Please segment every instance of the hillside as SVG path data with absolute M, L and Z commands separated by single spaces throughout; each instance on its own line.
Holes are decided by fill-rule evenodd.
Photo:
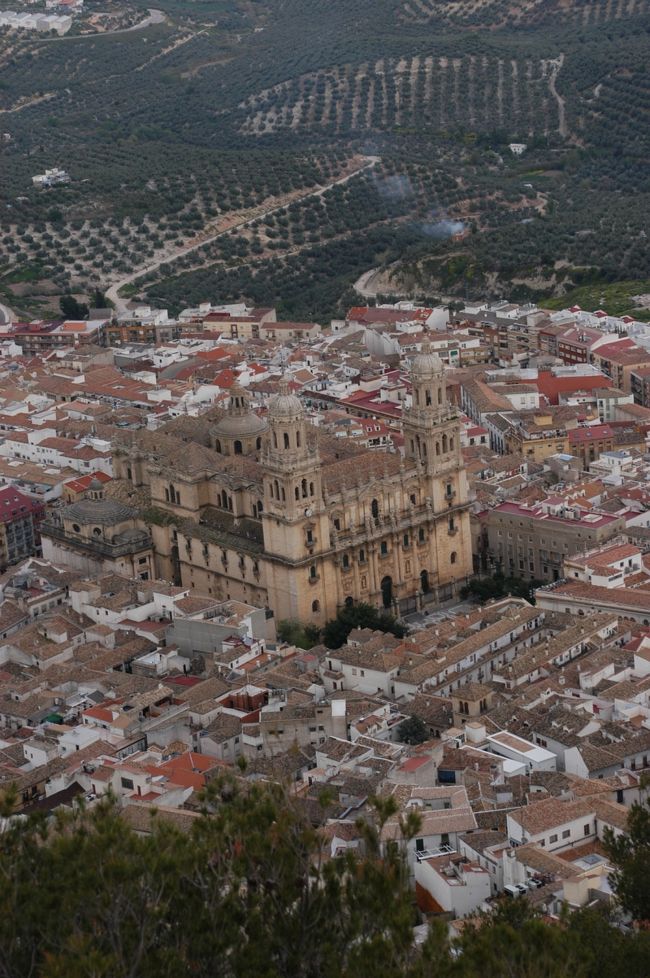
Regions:
M 25 314 L 46 314 L 56 308 L 58 294 L 122 286 L 172 307 L 208 297 L 224 301 L 244 295 L 258 302 L 280 301 L 285 315 L 327 317 L 349 299 L 352 283 L 372 266 L 391 265 L 395 287 L 432 295 L 443 290 L 463 297 L 498 292 L 534 298 L 647 277 L 650 87 L 646 71 L 650 0 L 373 0 L 164 0 L 154 17 L 140 0 L 117 5 L 108 24 L 98 0 L 91 0 L 69 33 L 60 38 L 24 32 L 0 33 L 0 299 Z M 30 178 L 53 167 L 66 169 L 71 182 L 41 190 Z M 510 143 L 525 143 L 523 156 L 512 154 Z

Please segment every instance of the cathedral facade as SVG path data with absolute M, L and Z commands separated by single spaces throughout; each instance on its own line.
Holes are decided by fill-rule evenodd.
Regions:
M 270 608 L 277 618 L 321 625 L 346 604 L 366 602 L 400 615 L 452 598 L 472 572 L 468 487 L 461 454 L 459 420 L 446 395 L 444 365 L 426 344 L 411 366 L 412 404 L 403 414 L 404 453 L 376 453 L 325 435 L 307 421 L 301 403 L 284 381 L 263 419 L 251 410 L 245 390 L 234 387 L 226 413 L 202 431 L 198 441 L 190 438 L 174 449 L 170 436 L 162 433 L 147 445 L 133 442 L 115 446 L 115 475 L 149 491 L 152 505 L 142 513 L 153 538 L 157 576 L 221 599 L 238 599 Z

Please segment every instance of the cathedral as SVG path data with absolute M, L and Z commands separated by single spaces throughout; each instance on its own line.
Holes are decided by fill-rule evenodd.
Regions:
M 302 403 L 283 380 L 263 419 L 252 410 L 245 390 L 233 387 L 228 408 L 216 418 L 178 419 L 156 432 L 131 432 L 114 445 L 115 477 L 147 490 L 147 504 L 140 516 L 151 532 L 156 576 L 223 600 L 234 599 L 269 608 L 277 618 L 322 625 L 343 606 L 363 601 L 400 615 L 451 599 L 472 572 L 468 487 L 462 459 L 457 411 L 447 400 L 443 363 L 424 343 L 411 368 L 412 400 L 402 419 L 403 453 L 377 453 L 324 434 L 306 420 Z

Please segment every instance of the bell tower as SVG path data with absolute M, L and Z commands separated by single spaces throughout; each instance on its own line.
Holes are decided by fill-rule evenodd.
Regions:
M 438 356 L 433 352 L 429 340 L 425 339 L 419 354 L 414 358 L 411 369 L 412 398 L 411 405 L 403 414 L 403 433 L 405 441 L 405 457 L 415 462 L 421 470 L 426 486 L 426 495 L 432 500 L 435 512 L 448 507 L 453 499 L 454 506 L 468 501 L 468 489 L 460 443 L 460 425 L 457 412 L 447 399 L 444 365 Z
M 320 610 L 325 607 L 323 555 L 330 548 L 328 519 L 323 500 L 320 457 L 304 415 L 303 407 L 298 397 L 290 392 L 287 381 L 283 378 L 279 392 L 269 404 L 268 429 L 260 461 L 264 470 L 264 507 L 262 516 L 265 552 L 272 568 L 269 583 L 269 602 L 278 618 L 294 618 L 304 622 L 320 622 Z

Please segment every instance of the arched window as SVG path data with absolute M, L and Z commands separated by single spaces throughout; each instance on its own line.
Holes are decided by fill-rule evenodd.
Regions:
M 432 398 L 431 391 L 427 389 L 425 393 L 425 402 L 426 406 L 431 406 L 433 402 L 432 403 Z
M 391 576 L 387 576 L 382 579 L 381 585 L 382 601 L 384 608 L 389 608 L 392 606 L 393 598 L 393 584 Z
M 134 480 L 133 479 L 131 466 L 127 467 L 127 479 L 130 481 Z
M 256 450 L 261 450 L 262 445 L 262 441 L 261 437 L 258 437 L 256 441 Z
M 301 438 L 300 431 L 296 431 L 296 444 L 299 449 L 301 446 Z
M 379 505 L 377 499 L 373 499 L 371 505 L 371 509 L 372 517 L 376 520 L 379 516 Z
M 419 406 L 419 390 L 416 388 L 414 392 L 415 403 Z
M 312 613 L 319 613 L 320 611 L 320 601 L 316 600 L 312 602 Z
M 421 589 L 422 593 L 426 594 L 430 592 L 431 588 L 429 578 L 429 574 L 427 570 L 422 570 L 420 574 L 420 579 Z
M 263 511 L 263 505 L 262 501 L 258 501 L 257 507 L 258 513 L 258 515 L 262 513 Z
M 236 440 L 233 447 L 234 449 L 234 454 L 239 455 L 240 453 L 241 455 L 243 450 L 242 446 L 242 442 L 238 440 Z
M 100 527 L 97 527 L 93 528 L 93 535 L 97 537 L 99 537 L 102 535 L 102 531 Z
M 281 490 L 281 495 L 282 501 L 286 501 L 286 497 L 285 490 L 283 487 Z
M 456 564 L 457 560 L 457 553 L 453 550 L 450 555 L 450 563 L 452 564 Z
M 309 492 L 310 496 L 314 497 L 314 484 L 315 483 L 311 482 L 309 484 Z
M 169 486 L 169 498 L 172 503 L 174 503 L 177 501 L 176 496 L 176 492 L 175 488 L 172 483 Z
M 442 405 L 442 399 L 443 401 L 442 394 L 442 388 L 438 388 L 438 405 Z
M 445 454 L 448 450 L 448 438 L 446 434 L 443 434 L 442 441 L 442 450 Z
M 275 498 L 279 500 L 280 498 L 280 492 L 278 480 L 276 479 L 274 483 L 275 489 Z
M 284 438 L 284 448 L 288 450 L 290 446 L 289 435 L 286 431 L 283 436 Z
M 347 596 L 345 600 L 345 606 L 349 608 L 354 606 L 354 598 L 350 596 Z
M 273 435 L 273 442 L 274 448 L 278 448 L 277 434 L 274 430 Z
M 309 573 L 311 579 L 315 579 L 317 576 L 316 566 L 311 564 Z
M 221 443 L 219 439 L 217 439 L 215 444 L 215 448 L 217 452 L 217 453 L 221 454 L 222 452 L 222 448 Z
M 436 442 L 435 453 L 436 451 L 436 456 L 439 456 L 440 454 L 440 443 L 438 442 Z
M 300 497 L 299 487 L 297 485 L 295 488 L 295 497 L 296 501 L 298 501 Z
M 453 436 L 450 436 L 449 441 L 449 450 L 452 451 L 454 450 L 454 440 Z
M 410 442 L 411 452 L 413 454 L 415 454 L 415 446 L 414 441 L 412 438 Z
M 308 487 L 307 480 L 303 479 L 301 483 L 302 493 L 303 498 L 306 498 L 308 494 Z
M 427 454 L 427 449 L 426 442 L 423 441 L 421 447 L 422 452 L 422 456 L 426 458 Z

